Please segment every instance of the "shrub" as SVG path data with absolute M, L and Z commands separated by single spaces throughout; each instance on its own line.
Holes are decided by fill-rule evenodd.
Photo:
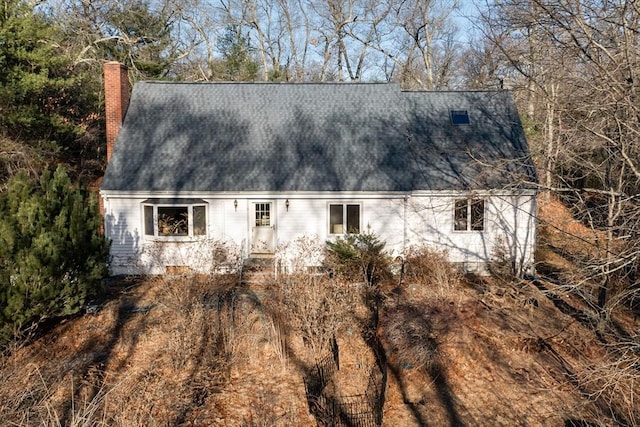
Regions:
M 368 285 L 373 285 L 391 276 L 390 268 L 391 262 L 389 254 L 385 249 L 386 243 L 382 241 L 373 233 L 366 233 L 362 234 L 349 234 L 343 238 L 337 238 L 335 242 L 329 241 L 326 242 L 327 250 L 325 261 L 325 265 L 348 280 L 356 280 L 363 279 Z
M 10 179 L 7 191 L 0 196 L 0 342 L 4 342 L 36 326 L 47 318 L 68 315 L 78 312 L 87 301 L 98 292 L 101 279 L 106 275 L 106 263 L 108 256 L 108 243 L 100 233 L 101 221 L 95 197 L 86 191 L 72 187 L 70 179 L 64 169 L 60 167 L 54 172 L 45 171 L 38 182 L 30 181 L 23 174 Z
M 361 291 L 363 286 L 346 286 L 323 275 L 312 275 L 301 273 L 297 273 L 288 276 L 285 280 L 280 283 L 280 291 L 278 296 L 279 310 L 287 327 L 293 329 L 303 340 L 316 356 L 324 354 L 329 347 L 331 340 L 342 332 L 346 325 L 353 324 L 355 308 L 362 297 Z
M 446 251 L 440 251 L 424 246 L 426 247 L 414 247 L 409 250 L 405 258 L 404 271 L 404 280 L 406 283 L 419 285 L 416 289 L 419 298 L 434 297 L 446 297 L 450 291 L 458 285 L 461 279 L 461 272 L 448 259 Z

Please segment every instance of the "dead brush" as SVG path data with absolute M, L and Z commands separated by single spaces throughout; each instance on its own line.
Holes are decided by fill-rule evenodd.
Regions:
M 2 397 L 0 400 L 0 411 L 4 422 L 19 426 L 28 425 L 31 423 L 42 424 L 49 418 L 54 419 L 59 418 L 54 408 L 51 408 L 49 403 L 54 393 L 51 379 L 45 377 L 39 368 L 35 367 L 34 369 L 30 370 L 28 375 L 27 380 L 30 385 L 27 389 L 17 390 L 13 392 L 2 387 Z
M 196 357 L 201 353 L 203 347 L 209 339 L 208 335 L 209 331 L 207 313 L 205 309 L 202 305 L 194 305 L 187 311 L 180 313 L 176 313 L 172 320 L 174 325 L 167 341 L 167 354 L 170 355 L 171 367 L 175 370 L 179 370 L 184 368 Z
M 640 408 L 637 401 L 637 397 L 640 392 L 640 374 L 638 370 L 640 346 L 634 339 L 609 346 L 610 355 L 605 359 L 596 362 L 592 360 L 584 361 L 576 372 L 576 379 L 584 391 L 585 396 L 591 401 L 597 403 L 622 417 L 620 425 L 637 425 L 640 418 Z
M 204 275 L 202 274 L 187 273 L 174 277 L 166 277 L 160 278 L 159 291 L 159 302 L 171 310 L 180 311 L 188 310 L 198 304 L 202 305 L 210 295 L 217 292 L 216 285 L 215 276 Z
M 438 343 L 434 327 L 428 318 L 426 312 L 414 305 L 399 305 L 389 310 L 382 320 L 381 328 L 383 341 L 388 349 L 391 363 L 406 369 L 418 369 L 426 371 L 438 360 Z
M 451 291 L 460 285 L 462 278 L 462 274 L 448 259 L 447 253 L 443 251 L 438 251 L 428 247 L 424 246 L 411 248 L 408 252 L 405 258 L 404 269 L 404 281 L 405 285 L 404 289 L 407 293 L 407 298 L 418 301 L 423 301 L 435 299 L 445 299 L 450 297 Z
M 174 425 L 191 408 L 203 404 L 209 395 L 216 393 L 229 378 L 229 362 L 225 354 L 224 335 L 225 317 L 223 311 L 227 285 L 225 281 L 218 282 L 218 276 L 187 275 L 164 277 L 156 284 L 155 307 L 149 314 L 150 319 L 143 346 L 134 356 L 140 363 L 140 370 L 132 364 L 130 375 L 135 378 L 127 392 L 117 393 L 109 398 L 109 413 L 112 417 L 109 425 L 123 426 L 134 425 Z
M 75 380 L 71 375 L 61 379 L 45 378 L 37 367 L 31 374 L 32 381 L 29 390 L 23 394 L 17 395 L 14 401 L 17 405 L 13 413 L 2 410 L 3 420 L 7 425 L 22 426 L 38 425 L 56 427 L 64 426 L 75 427 L 93 427 L 114 425 L 109 419 L 108 401 L 113 394 L 121 393 L 121 389 L 128 383 L 130 378 L 126 377 L 114 384 L 109 384 L 102 378 L 94 384 Z
M 287 325 L 302 337 L 304 343 L 311 350 L 312 354 L 319 355 L 325 354 L 332 339 L 347 326 L 354 322 L 355 307 L 362 298 L 363 286 L 349 285 L 323 275 L 293 274 L 281 281 L 281 285 L 277 299 L 277 307 Z
M 280 316 L 276 318 L 270 317 L 268 323 L 269 332 L 268 330 L 269 341 L 277 358 L 283 367 L 287 367 L 288 358 L 287 353 L 287 339 L 285 329 L 284 331 L 285 325 Z

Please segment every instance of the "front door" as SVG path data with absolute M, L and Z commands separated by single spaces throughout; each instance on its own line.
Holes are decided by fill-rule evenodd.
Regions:
M 251 253 L 256 254 L 271 254 L 275 252 L 275 236 L 274 229 L 273 202 L 258 202 L 253 204 L 253 213 L 251 247 Z

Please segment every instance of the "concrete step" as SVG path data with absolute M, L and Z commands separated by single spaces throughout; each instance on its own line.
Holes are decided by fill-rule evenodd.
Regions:
M 244 261 L 241 281 L 245 284 L 265 284 L 275 279 L 275 265 L 273 257 L 262 257 L 258 258 L 249 258 Z

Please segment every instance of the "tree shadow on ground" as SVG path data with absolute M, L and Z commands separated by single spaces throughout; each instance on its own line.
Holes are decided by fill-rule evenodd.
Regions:
M 148 312 L 152 308 L 139 306 L 138 303 L 143 300 L 148 289 L 138 292 L 129 292 L 141 286 L 145 281 L 141 278 L 126 277 L 106 280 L 105 290 L 93 305 L 87 306 L 83 315 L 91 316 L 109 308 L 110 303 L 117 301 L 114 320 L 108 325 L 101 325 L 107 329 L 101 332 L 98 337 L 92 337 L 85 342 L 83 346 L 76 351 L 76 358 L 82 357 L 82 362 L 74 365 L 74 376 L 83 380 L 88 384 L 89 389 L 79 387 L 73 390 L 73 398 L 68 401 L 62 411 L 62 419 L 71 422 L 76 417 L 74 401 L 91 402 L 102 392 L 105 385 L 105 367 L 111 360 L 115 347 L 122 338 L 123 328 L 132 321 L 136 323 L 133 327 L 134 331 L 142 331 L 144 327 L 144 319 L 143 314 Z M 137 343 L 140 333 L 134 333 L 127 347 L 127 352 L 130 356 Z M 86 357 L 87 353 L 91 357 Z
M 429 404 L 440 405 L 444 410 L 448 425 L 455 426 L 463 425 L 458 406 L 448 380 L 446 368 L 440 360 L 439 342 L 437 338 L 438 334 L 430 316 L 430 311 L 406 301 L 402 302 L 402 288 L 397 288 L 399 299 L 395 302 L 387 301 L 381 308 L 379 329 L 382 333 L 379 341 L 390 374 L 398 385 L 404 402 L 413 416 L 415 422 L 422 426 L 427 426 L 434 419 L 428 408 Z M 408 374 L 412 371 L 416 371 L 421 377 L 426 377 L 432 386 L 437 402 L 427 402 L 425 396 L 426 383 L 412 384 Z M 412 394 L 408 389 L 417 387 L 422 389 L 419 398 Z

